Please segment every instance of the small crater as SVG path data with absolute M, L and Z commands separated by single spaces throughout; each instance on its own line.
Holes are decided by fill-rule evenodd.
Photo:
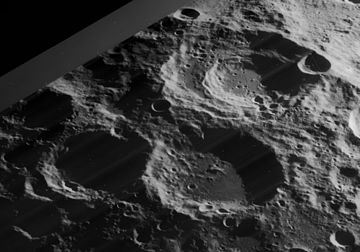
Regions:
M 235 218 L 229 217 L 225 217 L 223 220 L 223 225 L 226 227 L 233 228 L 237 226 L 237 220 Z
M 203 204 L 199 206 L 199 211 L 202 212 L 206 212 L 210 211 L 214 209 L 213 205 L 207 204 L 203 205 Z
M 161 100 L 158 100 L 153 103 L 152 103 L 151 107 L 154 112 L 158 112 L 160 113 L 168 111 L 171 106 L 171 103 L 168 101 L 164 99 L 159 99 Z
M 217 211 L 217 213 L 222 214 L 229 214 L 230 213 L 227 209 L 223 208 L 219 208 Z
M 116 62 L 123 62 L 125 60 L 125 56 L 123 55 L 121 46 L 117 46 L 107 51 L 108 54 L 110 58 L 114 60 Z
M 315 52 L 314 52 L 305 58 L 305 66 L 309 69 L 314 72 L 319 72 L 323 73 L 329 71 L 331 67 L 331 64 L 326 58 L 321 55 L 320 55 Z
M 184 33 L 184 31 L 182 30 L 177 30 L 173 33 L 178 36 L 182 36 Z
M 142 115 L 144 111 L 151 109 L 151 103 L 159 98 L 160 89 L 148 75 L 146 72 L 139 72 L 135 71 L 137 72 L 131 73 L 131 82 L 129 83 L 130 89 L 116 104 L 115 107 L 116 107 L 123 111 L 126 116 L 132 118 L 130 117 L 138 116 Z
M 355 203 L 351 202 L 345 202 L 345 205 L 344 203 L 345 208 L 346 208 L 351 211 L 356 211 L 357 209 L 357 205 Z
M 185 16 L 186 18 L 191 19 L 193 20 L 198 18 L 200 16 L 200 12 L 197 11 L 197 10 L 190 8 L 185 8 L 181 10 L 181 15 Z
M 107 51 L 110 55 L 116 55 L 121 54 L 121 48 L 120 46 L 116 46 L 112 48 Z
M 168 32 L 172 32 L 178 28 L 179 28 L 180 24 L 179 21 L 169 16 L 164 18 L 160 21 L 160 24 L 161 30 Z
M 259 111 L 263 111 L 262 112 L 267 110 L 267 107 L 263 105 L 259 106 Z
M 360 4 L 360 0 L 349 0 L 350 2 L 356 4 Z
M 346 177 L 351 178 L 358 176 L 358 170 L 354 168 L 343 167 L 345 168 L 340 168 L 340 174 Z
M 340 246 L 344 247 L 353 246 L 355 243 L 355 237 L 353 233 L 348 230 L 339 230 L 332 234 L 330 238 L 330 239 L 332 243 L 336 246 Z
M 197 188 L 198 187 L 194 184 L 189 184 L 187 187 L 188 189 L 193 190 Z
M 214 175 L 224 174 L 224 171 L 221 169 L 216 167 L 212 167 L 210 168 L 209 168 L 205 171 L 208 173 Z
M 116 194 L 123 192 L 124 188 L 137 180 L 144 173 L 147 157 L 147 153 L 150 151 L 148 142 L 133 132 L 126 134 L 126 140 L 115 137 L 106 132 L 86 132 L 69 138 L 64 145 L 66 151 L 60 154 L 55 166 L 60 170 L 64 172 L 69 179 L 82 185 L 93 189 L 105 191 Z
M 263 104 L 264 103 L 264 99 L 260 96 L 256 96 L 254 99 L 254 103 L 255 102 L 259 104 Z
M 279 104 L 275 103 L 273 103 L 269 105 L 269 108 L 272 109 L 278 109 L 279 108 Z
M 160 231 L 164 231 L 171 230 L 173 228 L 173 224 L 171 223 L 167 220 L 165 220 L 161 221 L 157 226 L 157 229 Z
M 286 206 L 286 202 L 283 200 L 278 200 L 278 202 L 277 202 L 279 206 L 284 207 Z

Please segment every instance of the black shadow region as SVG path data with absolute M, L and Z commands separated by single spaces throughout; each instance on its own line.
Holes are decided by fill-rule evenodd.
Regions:
M 115 65 L 107 64 L 102 57 L 99 56 L 89 61 L 83 65 L 86 69 L 90 70 L 92 74 L 92 77 L 102 85 L 108 87 L 116 87 L 120 85 L 116 82 L 118 82 L 120 78 L 120 73 L 119 75 L 118 67 Z
M 150 148 L 149 143 L 141 137 L 135 133 L 128 133 L 125 139 L 120 139 L 106 132 L 90 132 L 84 133 L 71 137 L 66 141 L 64 146 L 67 151 L 61 154 L 56 162 L 56 167 L 60 170 L 64 172 L 69 179 L 85 187 L 97 190 L 103 190 L 116 195 L 122 193 L 125 187 L 129 186 L 139 178 L 143 173 Z
M 49 128 L 53 126 L 58 123 L 63 122 L 74 114 L 71 96 L 53 91 L 49 89 L 45 89 L 39 93 L 32 95 L 34 96 L 29 97 L 25 104 L 19 112 L 25 117 L 24 126 L 31 128 Z
M 5 152 L 4 158 L 6 161 L 18 167 L 31 169 L 32 168 L 36 167 L 36 166 L 42 155 L 48 151 L 48 147 L 41 145 L 38 144 L 34 142 L 27 142 L 17 146 L 11 150 L 6 153 Z
M 181 15 L 184 16 L 189 19 L 196 19 L 200 16 L 200 12 L 194 9 L 190 8 L 185 8 L 181 10 Z
M 305 58 L 305 66 L 311 70 L 318 73 L 325 72 L 329 71 L 331 67 L 331 63 L 323 56 L 316 53 L 317 52 L 313 52 Z

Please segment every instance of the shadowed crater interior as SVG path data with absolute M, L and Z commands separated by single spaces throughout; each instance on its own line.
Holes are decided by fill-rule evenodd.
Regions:
M 65 172 L 66 176 L 72 180 L 86 187 L 98 190 L 102 190 L 116 194 L 121 193 L 124 188 L 132 183 L 142 175 L 145 169 L 145 165 L 147 158 L 147 153 L 150 151 L 148 142 L 133 132 L 126 135 L 126 140 L 117 138 L 106 132 L 87 132 L 69 138 L 65 143 L 66 152 L 61 153 L 56 163 L 56 167 L 60 170 Z
M 190 19 L 197 19 L 200 15 L 200 14 L 197 10 L 190 8 L 185 8 L 181 10 L 181 14 L 186 17 Z
M 130 89 L 121 99 L 116 105 L 119 109 L 123 110 L 126 115 L 130 116 L 134 115 L 134 111 L 136 111 L 142 108 L 141 111 L 143 111 L 145 107 L 151 107 L 151 99 L 157 99 L 160 95 L 160 90 L 154 90 L 154 84 L 146 73 L 137 72 L 132 73 L 132 79 L 130 85 Z
M 22 111 L 21 111 L 25 118 L 24 124 L 26 127 L 35 128 L 40 127 L 44 128 L 48 128 L 71 117 L 73 113 L 72 99 L 69 95 L 61 94 L 47 89 L 38 94 L 37 94 L 30 98 L 24 107 Z
M 358 174 L 358 170 L 354 168 L 345 167 L 341 167 L 343 168 L 340 168 L 340 174 L 346 177 L 353 178 L 351 177 L 356 177 Z
M 195 133 L 189 136 L 193 146 L 196 150 L 205 153 L 211 153 L 221 159 L 230 163 L 241 178 L 245 188 L 247 200 L 256 204 L 262 204 L 271 199 L 277 194 L 277 189 L 284 181 L 284 177 L 282 165 L 278 161 L 273 151 L 268 147 L 250 135 L 236 130 L 226 129 L 205 129 L 203 138 L 198 137 Z
M 102 57 L 97 57 L 84 64 L 84 67 L 88 69 L 92 72 L 92 77 L 95 79 L 105 80 L 110 81 L 114 81 L 120 78 L 119 77 L 119 76 L 116 65 L 110 65 L 105 63 Z
M 17 215 L 15 220 L 13 224 L 21 228 L 27 232 L 29 232 L 32 237 L 37 237 L 49 234 L 56 231 L 61 223 L 60 213 L 54 205 L 48 203 L 30 199 L 24 199 L 26 198 L 20 200 L 14 204 L 17 210 Z
M 331 63 L 324 57 L 320 55 L 315 52 L 314 52 L 305 58 L 305 65 L 311 70 L 315 72 L 327 72 L 331 67 Z
M 274 52 L 279 55 L 285 57 L 289 59 L 300 58 L 310 51 L 309 50 L 300 46 L 294 42 L 290 40 L 285 38 L 281 35 L 276 33 L 262 31 L 258 31 L 257 33 L 251 32 L 253 31 L 248 31 L 245 37 L 249 42 L 252 49 L 256 51 L 270 51 Z
M 4 158 L 6 161 L 11 163 L 17 166 L 18 167 L 22 167 L 31 168 L 35 167 L 37 163 L 40 159 L 43 153 L 47 151 L 47 149 L 45 146 L 37 145 L 36 143 L 32 142 L 30 143 L 24 143 L 18 146 L 6 153 L 5 152 Z
M 339 231 L 335 232 L 335 239 L 337 243 L 343 246 L 350 246 L 354 245 L 355 241 L 355 238 L 353 233 L 347 230 L 337 230 Z
M 241 221 L 238 226 L 235 227 L 233 231 L 235 235 L 239 237 L 243 237 L 256 236 L 261 230 L 261 225 L 257 219 L 250 217 L 242 220 Z
M 296 95 L 304 83 L 315 83 L 319 80 L 319 76 L 304 73 L 298 68 L 297 63 L 302 57 L 310 52 L 309 50 L 298 45 L 292 41 L 285 38 L 278 34 L 260 31 L 256 34 L 252 33 L 248 33 L 246 37 L 250 44 L 250 47 L 256 52 L 250 55 L 251 64 L 247 67 L 254 69 L 261 77 L 261 83 L 269 90 L 274 90 L 285 94 Z

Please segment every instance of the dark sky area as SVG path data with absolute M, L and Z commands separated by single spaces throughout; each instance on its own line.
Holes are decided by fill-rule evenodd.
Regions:
M 101 53 L 127 39 L 139 31 L 158 21 L 162 18 L 186 4 L 190 0 L 118 0 L 114 2 L 106 1 L 31 1 L 18 2 L 14 1 L 1 2 L 0 11 L 0 41 L 1 45 L 0 84 L 0 111 L 10 107 L 14 103 L 26 97 L 77 67 L 85 63 Z
M 1 15 L 0 29 L 1 45 L 1 59 L 0 76 L 4 74 L 62 41 L 124 5 L 132 0 L 119 0 L 115 1 L 4 1 L 0 7 Z

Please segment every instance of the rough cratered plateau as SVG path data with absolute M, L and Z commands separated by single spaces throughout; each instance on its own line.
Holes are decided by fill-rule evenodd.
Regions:
M 201 1 L 182 8 L 112 49 L 63 76 L 2 115 L 0 123 L 1 222 L 1 246 L 6 251 L 273 251 L 295 252 L 359 251 L 359 210 L 360 83 L 359 4 L 355 1 L 294 1 L 230 1 Z

